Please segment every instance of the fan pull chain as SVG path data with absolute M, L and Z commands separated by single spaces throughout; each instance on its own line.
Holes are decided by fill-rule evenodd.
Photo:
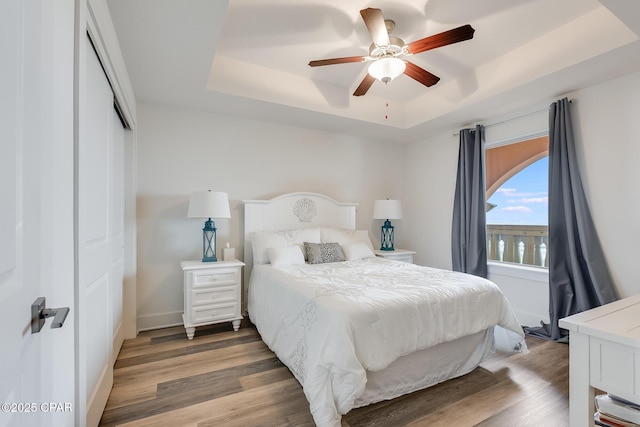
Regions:
M 385 120 L 389 119 L 388 118 L 389 101 L 388 100 L 388 82 L 385 82 L 385 108 L 386 106 L 385 115 Z

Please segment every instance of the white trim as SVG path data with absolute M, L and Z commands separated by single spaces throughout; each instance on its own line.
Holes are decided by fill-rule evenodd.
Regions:
M 122 318 L 124 339 L 130 339 L 135 338 L 137 334 L 136 324 L 137 298 L 137 232 L 136 211 L 137 175 L 137 130 L 129 131 L 125 129 L 124 136 L 125 140 L 124 153 L 124 194 L 124 252 L 123 305 Z
M 87 12 L 86 30 L 92 42 L 112 89 L 118 109 L 126 123 L 126 127 L 136 129 L 136 100 L 121 51 L 106 0 L 87 0 Z
M 547 268 L 508 263 L 494 262 L 488 262 L 488 273 L 518 278 L 526 280 L 549 284 L 549 272 Z

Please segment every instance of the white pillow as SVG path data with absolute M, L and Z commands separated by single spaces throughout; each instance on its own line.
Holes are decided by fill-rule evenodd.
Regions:
M 322 228 L 320 229 L 321 243 L 337 242 L 342 246 L 358 243 L 365 243 L 373 252 L 373 247 L 367 230 L 352 230 L 344 229 Z
M 296 246 L 292 246 L 280 248 L 268 248 L 267 251 L 270 262 L 273 266 L 277 266 L 298 265 L 305 264 L 304 256 L 300 246 L 294 245 Z
M 302 248 L 304 241 L 311 242 L 320 243 L 320 232 L 319 228 L 310 228 L 306 229 L 298 229 L 278 231 L 259 231 L 253 232 L 249 235 L 252 244 L 253 258 L 253 264 L 256 265 L 269 263 L 269 257 L 267 251 L 268 248 L 283 248 L 298 245 Z
M 350 261 L 359 259 L 375 257 L 373 250 L 365 243 L 352 243 L 354 244 L 343 245 L 342 248 L 345 255 L 346 260 Z

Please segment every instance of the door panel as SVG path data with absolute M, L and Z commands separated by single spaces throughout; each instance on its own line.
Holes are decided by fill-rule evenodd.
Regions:
M 51 329 L 51 320 L 47 320 L 42 331 L 32 335 L 30 306 L 38 296 L 45 296 L 48 308 L 68 306 L 73 314 L 73 137 L 73 1 L 65 0 L 55 3 L 45 0 L 0 2 L 0 129 L 0 326 L 0 402 L 4 405 L 0 414 L 0 426 L 74 425 L 74 322 L 69 317 L 61 329 Z M 48 403 L 61 404 L 62 411 L 49 411 Z
M 24 30 L 22 17 L 24 5 L 19 2 L 4 2 L 0 11 L 0 28 L 4 29 L 0 42 L 0 55 L 5 59 L 1 68 L 0 91 L 3 100 L 0 104 L 0 128 L 2 140 L 0 160 L 0 259 L 0 320 L 4 326 L 0 330 L 0 340 L 3 344 L 3 349 L 0 353 L 0 400 L 10 404 L 24 401 L 26 397 L 34 398 L 27 393 L 30 386 L 39 387 L 38 378 L 31 378 L 26 365 L 21 362 L 22 357 L 33 358 L 40 350 L 40 342 L 28 329 L 30 320 L 26 308 L 29 304 L 29 299 L 39 288 L 25 286 L 24 269 L 22 214 L 24 210 L 21 204 L 24 190 L 21 177 L 23 172 L 22 157 L 24 141 L 24 124 L 22 107 L 25 103 L 23 92 L 25 83 L 24 76 L 21 72 L 22 60 L 21 42 Z M 0 426 L 19 425 L 19 416 L 18 412 L 4 412 L 0 413 Z M 36 413 L 34 422 L 41 420 Z

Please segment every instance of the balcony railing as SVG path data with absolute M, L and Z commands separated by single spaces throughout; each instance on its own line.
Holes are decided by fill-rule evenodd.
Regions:
M 506 262 L 544 267 L 548 267 L 548 227 L 535 225 L 497 225 L 489 224 L 487 227 L 487 243 L 488 259 L 502 262 Z

